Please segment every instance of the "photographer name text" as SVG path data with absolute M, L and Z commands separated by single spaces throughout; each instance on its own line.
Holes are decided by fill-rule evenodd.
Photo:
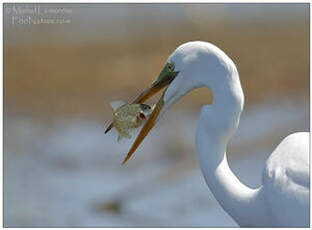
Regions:
M 67 24 L 71 23 L 71 18 L 68 16 L 72 14 L 72 9 L 66 8 L 56 8 L 38 5 L 34 5 L 25 7 L 14 5 L 10 7 L 5 7 L 5 13 L 11 15 L 11 25 L 27 25 L 50 24 Z

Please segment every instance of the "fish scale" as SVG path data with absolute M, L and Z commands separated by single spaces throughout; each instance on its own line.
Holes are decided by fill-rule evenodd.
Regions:
M 112 102 L 111 105 L 113 109 L 113 114 L 114 118 L 113 123 L 119 135 L 118 137 L 118 141 L 125 137 L 127 138 L 131 138 L 129 131 L 139 127 L 143 122 L 144 119 L 152 112 L 152 108 L 148 105 L 142 104 L 125 104 L 121 101 L 117 101 L 119 102 Z M 145 116 L 142 118 L 139 116 L 141 113 Z M 118 107 L 114 106 L 116 105 L 121 105 Z

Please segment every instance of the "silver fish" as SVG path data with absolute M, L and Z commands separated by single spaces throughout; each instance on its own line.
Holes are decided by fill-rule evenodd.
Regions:
M 130 131 L 139 127 L 153 111 L 153 107 L 150 106 L 145 104 L 126 104 L 125 102 L 121 101 L 112 101 L 114 102 L 110 102 L 113 112 L 113 124 L 117 130 L 118 134 L 118 139 L 116 140 L 120 141 L 123 138 L 131 138 L 131 136 L 129 132 Z

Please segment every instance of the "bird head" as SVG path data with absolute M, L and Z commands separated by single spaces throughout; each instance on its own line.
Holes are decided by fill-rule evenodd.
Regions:
M 180 46 L 169 56 L 156 80 L 135 99 L 133 103 L 142 103 L 154 95 L 162 90 L 164 90 L 152 113 L 140 131 L 122 164 L 124 164 L 132 155 L 147 135 L 159 120 L 167 109 L 184 95 L 193 89 L 205 86 L 209 88 L 222 88 L 227 81 L 223 78 L 228 76 L 227 72 L 231 71 L 231 62 L 227 56 L 220 50 L 211 44 L 204 42 L 189 42 Z M 211 85 L 207 85 L 208 81 Z
M 159 75 L 155 81 L 151 85 L 151 86 L 144 90 L 139 95 L 134 101 L 133 103 L 142 103 L 162 90 L 164 90 L 152 113 L 140 131 L 136 139 L 122 163 L 125 164 L 135 151 L 147 135 L 162 116 L 165 111 L 176 101 L 186 93 L 194 87 L 190 87 L 193 84 L 184 84 L 187 80 L 185 72 L 192 70 L 186 68 L 185 62 L 191 62 L 193 58 L 189 56 L 186 58 L 182 51 L 183 49 L 182 45 L 175 50 L 169 57 L 165 63 Z M 182 89 L 189 86 L 190 89 Z

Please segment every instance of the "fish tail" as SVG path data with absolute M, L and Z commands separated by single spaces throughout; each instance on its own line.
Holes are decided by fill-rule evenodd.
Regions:
M 130 139 L 131 137 L 132 136 L 128 133 L 124 133 L 126 134 L 119 134 L 117 140 L 118 142 L 122 140 L 123 138 L 127 138 Z

